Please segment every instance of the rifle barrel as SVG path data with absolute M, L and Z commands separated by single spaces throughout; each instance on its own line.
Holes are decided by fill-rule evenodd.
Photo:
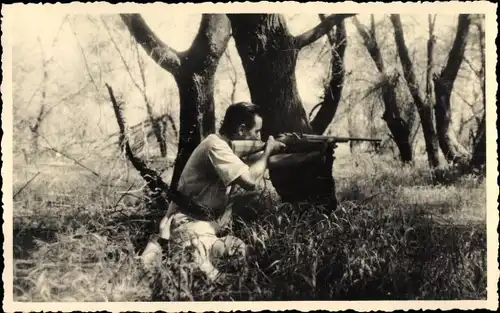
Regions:
M 317 135 L 313 135 L 305 134 L 301 136 L 309 140 L 330 140 L 339 142 L 358 141 L 382 141 L 382 139 L 371 138 L 355 137 L 339 137 L 333 136 Z

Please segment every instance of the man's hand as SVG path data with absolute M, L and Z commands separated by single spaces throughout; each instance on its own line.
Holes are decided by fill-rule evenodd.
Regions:
M 280 152 L 285 150 L 286 146 L 285 144 L 279 141 L 275 140 L 273 136 L 269 136 L 267 142 L 266 141 L 266 146 L 265 148 L 267 153 L 268 153 L 271 155 L 276 154 Z

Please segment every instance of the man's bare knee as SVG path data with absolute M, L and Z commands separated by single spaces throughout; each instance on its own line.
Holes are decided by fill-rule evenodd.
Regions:
M 230 235 L 220 238 L 213 245 L 211 251 L 212 256 L 215 257 L 235 256 L 242 257 L 246 257 L 246 244 L 240 239 L 234 236 L 228 236 Z

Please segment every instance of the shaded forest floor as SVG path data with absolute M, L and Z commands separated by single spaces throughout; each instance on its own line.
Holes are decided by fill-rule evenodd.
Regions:
M 396 161 L 359 154 L 337 158 L 334 169 L 340 206 L 329 216 L 318 214 L 308 203 L 300 204 L 301 215 L 289 205 L 277 203 L 268 192 L 248 206 L 259 210 L 258 217 L 243 224 L 236 221 L 234 232 L 253 247 L 254 255 L 243 276 L 236 271 L 219 284 L 208 284 L 198 275 L 187 270 L 187 263 L 177 254 L 165 259 L 162 271 L 145 274 L 137 257 L 151 233 L 156 231 L 164 212 L 152 211 L 143 203 L 144 194 L 134 191 L 145 185 L 135 170 L 122 161 L 86 163 L 96 174 L 78 166 L 48 164 L 44 165 L 14 167 L 14 194 L 37 173 L 41 173 L 14 198 L 14 301 L 128 301 L 177 300 L 306 300 L 331 299 L 335 300 L 384 299 L 486 299 L 486 183 L 472 176 L 461 177 L 448 186 L 432 186 L 425 161 L 412 168 L 399 165 Z

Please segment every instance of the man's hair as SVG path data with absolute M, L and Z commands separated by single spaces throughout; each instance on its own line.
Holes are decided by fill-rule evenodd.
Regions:
M 219 132 L 221 135 L 230 136 L 236 133 L 238 129 L 241 124 L 245 124 L 247 128 L 252 128 L 255 124 L 255 115 L 260 115 L 259 107 L 255 104 L 247 102 L 238 102 L 230 105 L 227 109 L 220 128 Z

